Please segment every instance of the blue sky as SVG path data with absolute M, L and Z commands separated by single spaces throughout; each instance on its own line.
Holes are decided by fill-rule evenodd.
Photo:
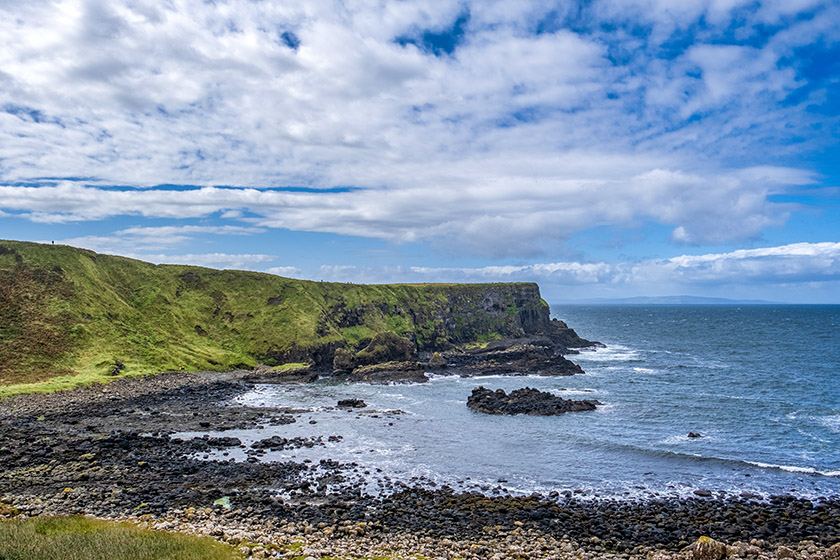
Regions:
M 0 1 L 0 238 L 63 243 L 151 261 L 258 270 L 302 278 L 359 282 L 538 281 L 547 300 L 679 294 L 801 302 L 840 302 L 840 26 L 840 4 L 827 0 L 750 1 L 746 0 L 596 0 L 577 2 L 356 1 L 261 2 L 256 0 Z

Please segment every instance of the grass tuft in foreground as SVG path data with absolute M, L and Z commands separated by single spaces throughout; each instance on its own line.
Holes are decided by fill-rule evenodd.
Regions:
M 144 529 L 129 523 L 118 523 L 92 519 L 79 516 L 0 520 L 0 559 L 7 560 L 230 560 L 243 558 L 238 551 L 231 547 L 208 538 Z

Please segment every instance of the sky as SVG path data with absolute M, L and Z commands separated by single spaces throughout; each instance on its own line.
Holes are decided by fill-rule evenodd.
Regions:
M 840 303 L 840 4 L 834 0 L 693 0 L 463 1 L 73 0 L 0 0 L 0 238 L 64 244 L 156 262 L 254 270 L 305 279 L 366 283 L 536 281 L 548 302 L 639 296 L 687 295 L 809 303 Z

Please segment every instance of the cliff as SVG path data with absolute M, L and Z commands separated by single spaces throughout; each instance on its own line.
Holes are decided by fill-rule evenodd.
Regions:
M 337 348 L 361 358 L 377 333 L 393 333 L 408 340 L 415 353 L 424 356 L 466 345 L 501 339 L 548 335 L 560 344 L 574 347 L 577 336 L 561 322 L 549 320 L 549 309 L 534 283 L 358 285 L 295 280 L 262 273 L 211 269 L 176 265 L 160 265 L 63 246 L 0 240 L 0 383 L 7 385 L 51 380 L 69 384 L 113 376 L 171 370 L 218 370 L 253 366 L 304 363 L 316 369 L 332 370 Z

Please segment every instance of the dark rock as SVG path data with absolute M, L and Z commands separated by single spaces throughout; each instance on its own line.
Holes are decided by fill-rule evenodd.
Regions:
M 344 399 L 337 401 L 337 407 L 358 408 L 364 408 L 368 406 L 363 400 L 359 399 L 352 398 L 350 399 Z
M 712 492 L 710 490 L 706 489 L 695 489 L 693 493 L 698 496 L 701 497 L 710 497 L 712 496 Z
M 495 391 L 481 387 L 473 388 L 472 393 L 466 402 L 469 409 L 490 414 L 515 414 L 554 415 L 572 412 L 594 410 L 600 402 L 592 400 L 576 401 L 564 399 L 555 395 L 527 387 L 513 391 L 508 395 L 502 388 Z
M 581 348 L 597 346 L 604 347 L 602 343 L 587 340 L 582 338 L 563 321 L 556 319 L 551 319 L 547 329 L 547 334 L 554 343 L 561 346 L 565 349 L 574 348 Z
M 697 438 L 704 437 L 699 433 L 693 432 L 689 432 L 687 436 L 687 437 L 692 438 Z

